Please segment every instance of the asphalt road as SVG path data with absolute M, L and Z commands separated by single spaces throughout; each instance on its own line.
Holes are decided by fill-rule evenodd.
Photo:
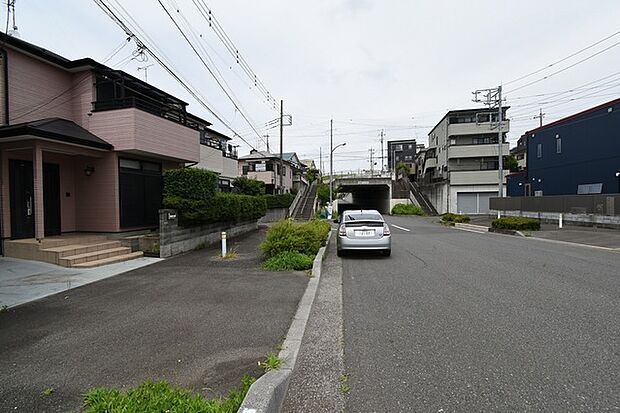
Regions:
M 356 255 L 343 258 L 343 297 L 345 364 L 350 386 L 346 408 L 347 412 L 372 412 L 541 411 L 620 411 L 620 253 L 598 249 L 495 234 L 479 234 L 442 227 L 428 218 L 389 217 L 389 222 L 411 230 L 407 232 L 392 226 L 393 252 L 391 257 Z
M 237 259 L 225 261 L 218 259 L 216 250 L 200 250 L 10 309 L 0 315 L 0 412 L 56 412 L 79 411 L 84 393 L 95 387 L 130 388 L 148 380 L 165 380 L 208 397 L 218 397 L 239 386 L 244 374 L 261 375 L 257 362 L 276 349 L 286 334 L 308 280 L 304 272 L 266 272 L 260 269 L 260 258 L 256 247 L 262 239 L 262 232 L 253 232 L 229 243 L 238 253 Z M 43 395 L 44 389 L 54 389 L 52 395 Z

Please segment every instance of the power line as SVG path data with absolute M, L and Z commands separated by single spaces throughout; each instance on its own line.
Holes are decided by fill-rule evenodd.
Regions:
M 520 90 L 527 87 L 545 80 L 557 74 L 561 73 L 565 71 L 597 56 L 619 45 L 620 41 L 608 47 L 576 62 L 564 68 L 554 72 L 541 78 L 511 90 L 506 93 L 511 93 L 515 91 Z
M 555 65 L 565 61 L 585 51 L 590 49 L 607 40 L 619 34 L 620 34 L 620 30 L 586 47 L 564 58 L 550 64 L 542 68 L 530 73 L 508 82 L 504 83 L 504 86 L 517 82 L 531 76 L 539 73 Z
M 166 70 L 195 100 L 208 111 L 220 122 L 236 136 L 238 137 L 251 148 L 256 149 L 249 142 L 240 135 L 219 115 L 207 104 L 201 96 L 196 92 L 176 73 L 154 52 L 136 36 L 133 32 L 110 8 L 103 0 L 93 0 L 124 32 L 135 41 L 139 49 L 144 50 L 156 60 L 160 66 Z
M 221 82 L 202 56 L 173 17 L 164 5 L 161 0 L 158 0 L 158 2 L 175 26 L 185 40 L 204 66 L 215 80 L 219 86 L 236 109 L 251 127 L 258 137 L 265 143 L 266 143 L 262 135 L 256 128 L 253 123 L 240 107 L 232 96 L 231 97 L 232 92 L 227 91 L 225 86 Z

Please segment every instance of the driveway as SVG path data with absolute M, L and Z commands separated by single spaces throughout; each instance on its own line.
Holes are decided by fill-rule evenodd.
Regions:
M 233 261 L 220 261 L 214 249 L 198 251 L 93 283 L 14 308 L 0 315 L 0 411 L 47 412 L 62 412 L 79 409 L 82 394 L 94 387 L 109 386 L 124 388 L 135 386 L 148 379 L 169 381 L 210 397 L 221 395 L 237 385 L 244 374 L 258 375 L 257 361 L 276 348 L 282 341 L 309 279 L 304 273 L 269 273 L 259 269 L 260 260 L 256 248 L 264 234 L 258 231 L 245 236 L 242 242 L 232 242 L 240 258 Z M 49 387 L 54 389 L 52 396 L 43 396 L 42 392 Z

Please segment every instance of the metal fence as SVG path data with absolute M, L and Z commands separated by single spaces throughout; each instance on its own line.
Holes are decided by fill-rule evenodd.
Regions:
M 613 215 L 620 215 L 620 194 L 601 194 L 597 195 L 564 195 L 554 196 L 490 198 L 490 210 L 511 211 L 546 212 L 580 214 Z

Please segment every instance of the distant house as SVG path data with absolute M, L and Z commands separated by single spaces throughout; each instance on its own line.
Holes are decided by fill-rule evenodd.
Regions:
M 413 171 L 415 167 L 415 159 L 417 148 L 416 139 L 405 139 L 401 140 L 387 141 L 387 152 L 388 168 L 393 171 L 394 171 L 398 164 L 402 162 L 406 165 Z
M 313 159 L 302 159 L 300 162 L 308 169 L 317 169 L 316 166 L 316 165 Z
M 262 181 L 266 184 L 266 191 L 269 194 L 286 193 L 293 191 L 295 178 L 300 176 L 303 167 L 295 153 L 284 153 L 282 160 L 282 173 L 280 176 L 280 159 L 279 155 L 264 151 L 253 150 L 247 155 L 239 157 L 239 163 L 238 165 L 240 176 L 244 176 Z
M 209 122 L 187 112 L 186 102 L 125 72 L 108 67 L 89 58 L 70 60 L 37 46 L 14 37 L 0 35 L 2 46 L 0 57 L 0 145 L 1 236 L 4 240 L 27 238 L 37 239 L 69 232 L 118 232 L 158 227 L 162 196 L 162 174 L 164 170 L 200 161 L 200 135 L 211 126 Z
M 527 151 L 527 164 L 526 173 L 510 175 L 507 180 L 508 196 L 597 194 L 620 193 L 620 98 L 619 98 L 548 124 L 525 133 L 523 137 Z
M 200 161 L 194 166 L 197 167 L 207 169 L 218 174 L 219 179 L 218 181 L 220 190 L 226 192 L 230 191 L 232 182 L 239 174 L 237 148 L 230 143 L 231 138 L 210 128 L 205 128 L 200 135 Z

